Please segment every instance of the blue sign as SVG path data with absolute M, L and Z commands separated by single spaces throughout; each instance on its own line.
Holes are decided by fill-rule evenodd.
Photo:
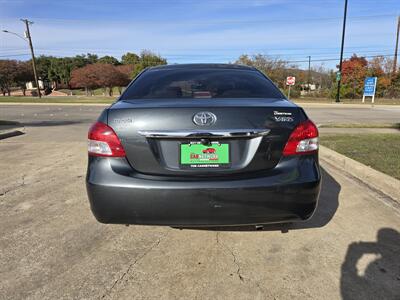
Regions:
M 377 77 L 366 77 L 364 85 L 364 96 L 369 96 L 374 97 L 375 93 L 376 85 L 377 81 Z

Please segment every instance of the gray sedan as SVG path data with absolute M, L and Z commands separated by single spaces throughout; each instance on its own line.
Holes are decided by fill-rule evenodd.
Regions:
M 117 101 L 104 111 L 90 129 L 88 136 L 88 154 L 87 189 L 92 211 L 98 221 L 105 223 L 183 226 L 215 226 L 260 224 L 306 220 L 311 217 L 316 207 L 320 189 L 320 171 L 318 161 L 318 130 L 302 109 L 286 99 L 277 87 L 262 73 L 254 68 L 236 65 L 193 64 L 189 65 L 172 65 L 149 68 L 136 77 Z

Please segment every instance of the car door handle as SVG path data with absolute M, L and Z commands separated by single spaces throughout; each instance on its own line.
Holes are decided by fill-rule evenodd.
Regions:
M 162 131 L 154 130 L 138 131 L 139 134 L 148 138 L 178 139 L 199 138 L 251 138 L 256 137 L 263 136 L 267 135 L 270 131 L 269 129 L 228 129 L 226 130 L 191 130 L 169 131 L 168 130 Z

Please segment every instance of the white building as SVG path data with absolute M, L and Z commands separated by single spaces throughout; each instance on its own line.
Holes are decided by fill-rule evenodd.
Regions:
M 32 90 L 36 89 L 34 80 L 26 83 L 26 89 L 28 90 Z M 44 89 L 48 87 L 48 83 L 43 81 L 44 80 L 39 79 L 38 81 L 39 87 L 40 89 Z

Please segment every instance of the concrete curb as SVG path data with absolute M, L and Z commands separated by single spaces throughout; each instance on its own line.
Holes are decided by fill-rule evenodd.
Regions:
M 25 127 L 21 126 L 23 127 L 16 127 L 8 129 L 0 129 L 0 140 L 5 139 L 7 138 L 21 135 L 25 133 Z
M 365 184 L 379 191 L 393 199 L 397 204 L 400 204 L 400 181 L 390 176 L 385 174 L 345 156 L 334 151 L 324 146 L 320 146 L 320 159 L 325 162 L 336 167 L 337 168 L 344 171 L 350 175 L 357 178 Z

